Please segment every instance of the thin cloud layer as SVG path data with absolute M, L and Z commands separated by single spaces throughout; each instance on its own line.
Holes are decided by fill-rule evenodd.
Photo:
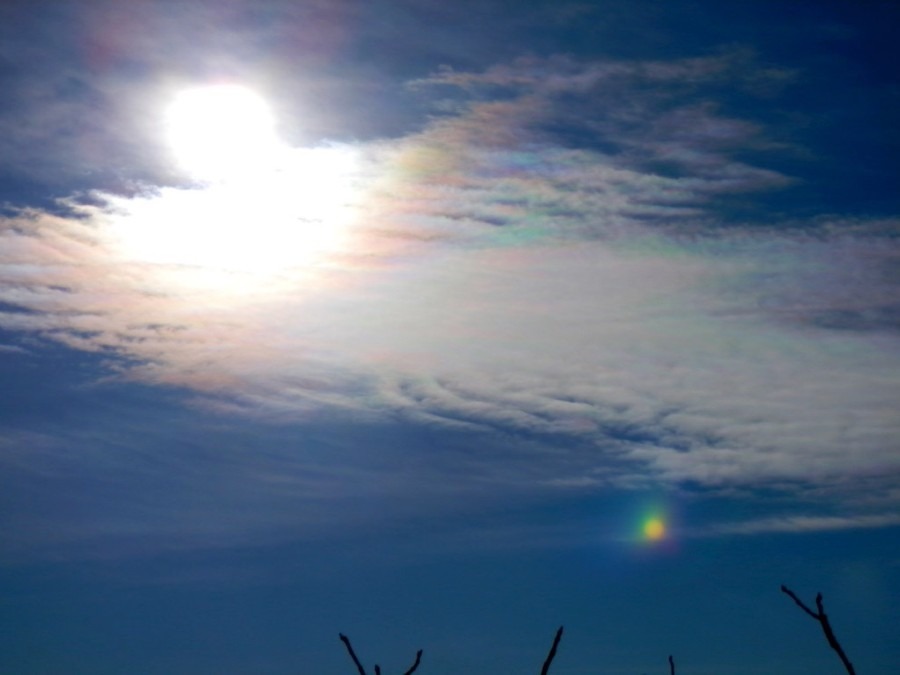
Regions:
M 750 194 L 763 205 L 771 191 L 790 190 L 795 178 L 776 170 L 778 153 L 795 150 L 768 137 L 763 124 L 725 114 L 719 97 L 774 97 L 796 74 L 757 67 L 743 54 L 673 62 L 579 63 L 567 58 L 527 59 L 479 73 L 442 72 L 413 86 L 446 92 L 441 114 L 419 131 L 398 139 L 353 144 L 352 191 L 340 196 L 340 236 L 310 257 L 294 228 L 337 229 L 334 213 L 304 213 L 303 198 L 317 191 L 299 175 L 284 171 L 242 203 L 229 236 L 212 188 L 149 188 L 132 198 L 100 194 L 67 201 L 68 216 L 31 210 L 3 220 L 0 235 L 0 327 L 108 355 L 111 375 L 185 389 L 208 409 L 284 422 L 337 413 L 380 424 L 401 418 L 430 427 L 533 439 L 527 469 L 489 449 L 471 459 L 471 468 L 487 480 L 521 489 L 579 490 L 693 483 L 716 489 L 794 484 L 839 491 L 864 476 L 873 502 L 897 508 L 887 486 L 900 469 L 898 355 L 897 220 L 824 216 L 789 223 L 749 220 L 741 204 Z M 235 259 L 178 257 L 179 234 L 201 237 L 199 248 L 236 245 Z M 153 237 L 175 226 L 159 257 L 148 254 Z M 256 252 L 263 264 L 249 269 L 233 262 Z M 286 207 L 281 196 L 294 190 L 301 195 Z

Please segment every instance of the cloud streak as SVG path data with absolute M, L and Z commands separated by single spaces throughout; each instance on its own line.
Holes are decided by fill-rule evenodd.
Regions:
M 744 535 L 756 535 L 778 533 L 806 533 L 855 529 L 864 529 L 900 526 L 900 514 L 892 513 L 888 514 L 878 514 L 847 516 L 784 516 L 741 522 L 715 525 L 702 532 L 699 536 Z

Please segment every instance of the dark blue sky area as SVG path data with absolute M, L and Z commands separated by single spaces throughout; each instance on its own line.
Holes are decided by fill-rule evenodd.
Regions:
M 866 645 L 891 642 L 897 616 L 889 600 L 898 593 L 896 582 L 878 571 L 891 555 L 894 539 L 887 533 L 876 536 L 805 537 L 791 542 L 782 537 L 763 537 L 751 543 L 691 542 L 674 555 L 625 554 L 591 546 L 540 553 L 531 551 L 433 556 L 393 537 L 383 542 L 364 536 L 349 546 L 316 546 L 156 557 L 140 562 L 94 563 L 63 575 L 53 566 L 3 574 L 4 583 L 20 590 L 10 593 L 6 604 L 17 619 L 8 631 L 7 663 L 28 664 L 26 672 L 114 673 L 197 672 L 345 672 L 352 666 L 337 639 L 338 630 L 349 634 L 361 656 L 396 671 L 408 667 L 417 648 L 425 648 L 423 666 L 437 672 L 538 670 L 559 622 L 567 629 L 555 667 L 562 672 L 578 672 L 578 663 L 595 664 L 607 672 L 660 671 L 671 651 L 686 670 L 705 672 L 838 672 L 816 626 L 770 583 L 786 575 L 802 578 L 795 590 L 842 585 L 845 590 L 826 597 L 826 606 L 844 644 L 860 671 L 890 673 L 893 661 L 889 654 L 871 654 Z M 399 547 L 392 560 L 371 559 L 369 548 Z M 811 575 L 808 564 L 810 557 L 824 561 Z M 717 618 L 694 622 L 690 615 Z

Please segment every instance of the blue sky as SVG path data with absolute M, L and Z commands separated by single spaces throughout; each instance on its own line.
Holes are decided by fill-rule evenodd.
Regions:
M 673 653 L 680 672 L 741 675 L 843 672 L 817 626 L 778 590 L 786 583 L 811 603 L 820 590 L 838 635 L 860 673 L 894 673 L 900 658 L 900 545 L 900 289 L 898 285 L 898 85 L 893 42 L 900 11 L 892 2 L 437 2 L 430 0 L 228 2 L 5 2 L 0 10 L 0 466 L 1 671 L 20 673 L 348 673 L 354 668 L 337 637 L 347 632 L 365 663 L 402 673 L 422 647 L 424 674 L 538 672 L 558 625 L 567 626 L 552 674 L 666 672 Z M 212 91 L 252 93 L 265 109 L 252 133 L 229 122 L 242 99 L 218 99 L 190 117 L 186 135 L 175 136 L 177 102 Z M 665 526 L 659 539 L 642 529 L 654 518 Z

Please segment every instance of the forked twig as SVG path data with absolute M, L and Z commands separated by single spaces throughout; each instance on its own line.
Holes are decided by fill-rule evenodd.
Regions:
M 355 653 L 349 639 L 346 635 L 339 633 L 339 638 L 344 644 L 360 675 L 367 675 L 365 670 Z M 411 667 L 403 675 L 411 675 L 420 666 L 423 649 L 418 649 L 415 660 Z M 376 664 L 374 670 L 375 675 L 381 675 L 380 665 Z
M 541 675 L 547 675 L 551 664 L 557 652 L 557 648 L 562 636 L 563 630 L 563 626 L 560 626 L 555 635 L 554 640 L 546 658 L 541 671 Z
M 819 623 L 829 645 L 838 655 L 849 675 L 855 675 L 855 671 L 850 661 L 837 639 L 834 633 L 824 609 L 822 593 L 818 593 L 815 600 L 817 611 L 813 611 L 801 601 L 793 591 L 782 584 L 781 591 L 787 595 L 805 612 Z

